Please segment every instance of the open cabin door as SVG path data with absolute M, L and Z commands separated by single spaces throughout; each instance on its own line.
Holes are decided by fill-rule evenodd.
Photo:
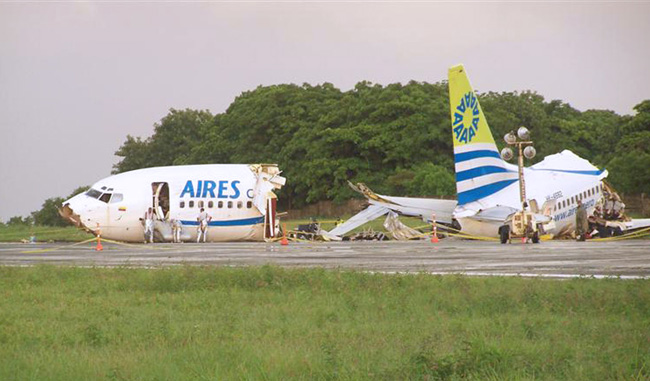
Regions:
M 264 220 L 265 224 L 264 233 L 264 240 L 276 238 L 276 216 L 277 198 L 273 197 L 269 197 L 267 200 L 267 204 L 265 216 Z
M 152 206 L 156 215 L 159 220 L 165 220 L 169 214 L 170 206 L 169 191 L 169 187 L 167 182 L 156 182 L 152 184 Z

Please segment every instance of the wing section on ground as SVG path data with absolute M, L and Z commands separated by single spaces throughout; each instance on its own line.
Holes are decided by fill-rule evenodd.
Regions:
M 633 219 L 630 221 L 626 222 L 626 226 L 628 230 L 635 230 L 643 228 L 650 227 L 650 219 Z
M 325 237 L 332 239 L 334 236 L 339 237 L 364 224 L 382 216 L 391 211 L 407 216 L 418 217 L 424 221 L 431 222 L 434 213 L 436 221 L 451 224 L 454 210 L 457 204 L 456 200 L 446 200 L 422 198 L 396 197 L 381 195 L 376 194 L 362 183 L 356 184 L 349 183 L 352 189 L 362 194 L 368 201 L 370 205 L 369 207 L 335 228 L 329 232 L 323 232 Z
M 433 213 L 435 215 L 436 221 L 451 224 L 454 210 L 458 202 L 454 200 L 449 200 L 422 198 L 396 197 L 381 195 L 377 195 L 390 203 L 383 203 L 380 201 L 376 201 L 369 199 L 370 205 L 382 205 L 402 215 L 421 218 L 424 222 L 431 222 Z
M 479 210 L 478 212 L 470 211 L 465 211 L 462 213 L 457 213 L 455 217 L 462 218 L 471 218 L 474 220 L 481 222 L 491 222 L 495 221 L 502 222 L 510 215 L 517 211 L 517 209 L 509 206 L 497 205 L 497 206 L 489 208 Z
M 359 213 L 355 215 L 342 224 L 334 228 L 334 229 L 327 233 L 327 236 L 341 236 L 364 224 L 382 216 L 389 212 L 391 210 L 389 208 L 379 205 L 371 205 Z

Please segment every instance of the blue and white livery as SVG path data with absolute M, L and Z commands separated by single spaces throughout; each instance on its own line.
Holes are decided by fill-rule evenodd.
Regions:
M 199 222 L 197 218 L 202 207 L 211 218 L 209 222 L 207 240 L 211 242 L 230 241 L 258 241 L 276 238 L 280 226 L 276 214 L 276 197 L 273 191 L 282 187 L 286 183 L 276 165 L 258 164 L 249 165 L 239 164 L 208 164 L 147 168 L 121 173 L 98 181 L 86 192 L 75 196 L 63 203 L 60 214 L 78 226 L 96 233 L 100 231 L 103 238 L 132 242 L 142 242 L 144 231 L 142 217 L 149 207 L 153 208 L 156 216 L 154 224 L 154 238 L 158 241 L 172 241 L 174 226 L 181 222 L 181 241 L 196 241 Z
M 449 68 L 450 111 L 457 189 L 457 201 L 377 195 L 364 186 L 353 187 L 369 199 L 370 206 L 330 232 L 326 236 L 333 239 L 369 221 L 392 211 L 405 215 L 421 217 L 425 222 L 433 220 L 449 224 L 458 223 L 463 233 L 475 236 L 498 237 L 498 232 L 508 216 L 521 209 L 519 190 L 518 167 L 502 160 L 477 97 L 470 84 L 464 67 L 460 65 Z M 544 230 L 554 236 L 571 235 L 575 230 L 575 214 L 579 200 L 586 206 L 588 214 L 592 214 L 597 204 L 604 203 L 605 179 L 608 174 L 606 170 L 601 170 L 568 150 L 548 156 L 539 163 L 524 169 L 524 176 L 526 201 L 538 221 L 545 221 Z M 650 219 L 616 221 L 622 231 L 650 226 Z

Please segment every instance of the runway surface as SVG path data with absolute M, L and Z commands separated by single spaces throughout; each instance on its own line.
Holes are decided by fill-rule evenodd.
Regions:
M 340 268 L 384 272 L 426 272 L 436 274 L 461 273 L 471 275 L 511 275 L 556 277 L 591 276 L 602 277 L 619 276 L 625 278 L 650 278 L 650 240 L 636 240 L 600 242 L 550 241 L 535 245 L 517 243 L 502 245 L 498 243 L 469 241 L 447 238 L 435 244 L 428 241 L 345 242 L 315 243 L 292 243 L 286 247 L 276 243 L 160 244 L 122 244 L 104 243 L 104 251 L 96 252 L 91 244 L 72 246 L 61 244 L 24 244 L 0 243 L 0 265 L 20 266 L 42 264 L 50 264 L 72 266 L 107 266 L 156 267 L 187 264 L 193 265 L 242 266 L 270 264 L 291 267 L 309 267 Z

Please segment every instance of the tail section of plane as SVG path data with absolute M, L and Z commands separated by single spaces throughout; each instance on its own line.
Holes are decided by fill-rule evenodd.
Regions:
M 449 68 L 449 88 L 451 117 L 458 202 L 459 206 L 473 202 L 489 196 L 518 181 L 518 173 L 502 160 L 476 95 L 471 86 L 465 70 L 462 64 Z

